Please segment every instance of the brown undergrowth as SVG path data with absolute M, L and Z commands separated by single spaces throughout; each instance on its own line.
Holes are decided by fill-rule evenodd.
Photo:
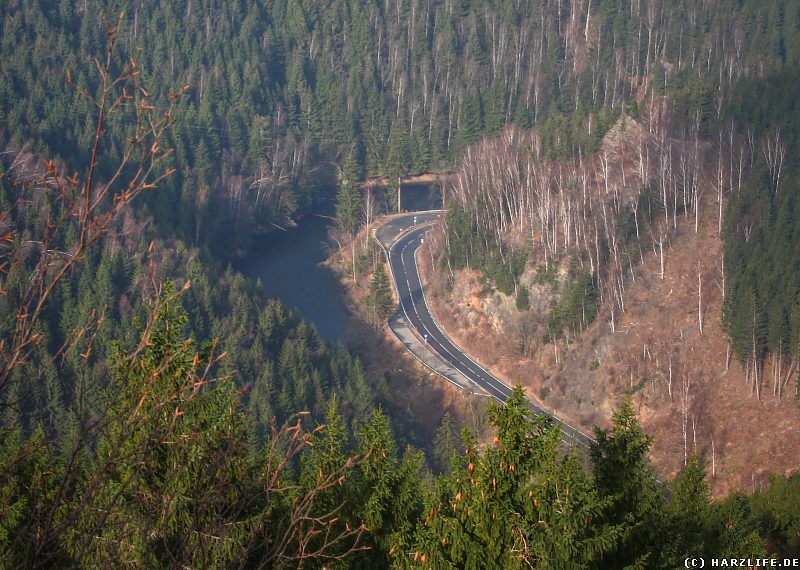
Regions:
M 355 282 L 351 273 L 352 261 L 348 248 L 342 248 L 341 252 L 332 253 L 326 264 L 336 272 L 343 287 L 348 316 L 347 328 L 348 348 L 359 357 L 371 382 L 380 386 L 379 396 L 395 421 L 404 432 L 400 438 L 428 452 L 432 450 L 434 436 L 444 414 L 449 412 L 458 427 L 468 427 L 481 438 L 487 428 L 486 405 L 488 400 L 484 397 L 470 396 L 428 370 L 418 362 L 392 334 L 386 325 L 376 327 L 368 322 L 364 306 L 364 299 L 369 291 L 369 281 L 367 276 L 358 276 Z M 365 229 L 355 239 L 363 243 Z
M 693 219 L 681 219 L 669 247 L 663 281 L 660 277 L 660 263 L 655 251 L 643 251 L 642 262 L 625 293 L 625 309 L 612 333 L 607 315 L 602 311 L 592 326 L 569 342 L 546 343 L 540 338 L 531 358 L 521 357 L 515 331 L 505 328 L 495 312 L 487 311 L 483 289 L 476 271 L 460 271 L 448 293 L 427 295 L 436 316 L 450 336 L 509 383 L 522 383 L 534 399 L 588 429 L 597 424 L 607 428 L 614 408 L 623 396 L 632 395 L 645 430 L 653 436 L 652 459 L 661 477 L 673 478 L 684 465 L 685 454 L 696 451 L 703 462 L 715 497 L 763 486 L 769 473 L 788 473 L 800 467 L 800 408 L 790 389 L 781 401 L 772 396 L 771 381 L 766 371 L 760 401 L 752 392 L 740 364 L 729 356 L 727 335 L 720 329 L 722 245 L 713 216 L 706 216 L 695 233 Z M 430 256 L 422 255 L 423 275 L 433 291 L 442 274 L 431 267 Z M 698 325 L 698 289 L 702 289 L 703 332 Z M 513 307 L 513 298 L 504 300 Z

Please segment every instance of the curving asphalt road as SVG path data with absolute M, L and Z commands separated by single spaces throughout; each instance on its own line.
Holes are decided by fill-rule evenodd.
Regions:
M 441 214 L 435 212 L 423 214 L 412 214 L 392 219 L 382 229 L 384 246 L 388 244 L 388 255 L 391 271 L 400 301 L 399 311 L 405 314 L 407 321 L 421 339 L 442 359 L 500 402 L 505 402 L 511 395 L 512 389 L 474 361 L 448 338 L 433 317 L 429 309 L 420 278 L 417 262 L 417 254 L 430 227 L 437 222 Z M 559 423 L 562 430 L 562 438 L 567 444 L 589 447 L 594 440 L 530 401 L 530 408 L 537 414 L 545 414 Z

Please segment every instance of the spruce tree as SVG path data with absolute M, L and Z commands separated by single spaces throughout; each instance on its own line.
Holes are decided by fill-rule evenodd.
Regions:
M 82 566 L 93 566 L 124 558 L 141 566 L 156 567 L 166 558 L 201 567 L 224 565 L 242 556 L 248 525 L 227 521 L 227 513 L 241 503 L 248 478 L 246 460 L 246 438 L 233 387 L 222 385 L 203 391 L 204 379 L 201 375 L 208 361 L 183 339 L 188 317 L 176 304 L 167 285 L 160 314 L 142 352 L 132 361 L 121 356 L 116 374 L 113 403 L 104 432 L 98 443 L 96 457 L 87 467 L 70 509 L 80 514 L 64 535 L 67 552 Z
M 543 416 L 532 418 L 522 388 L 518 386 L 504 406 L 492 405 L 488 416 L 496 432 L 493 444 L 480 453 L 477 440 L 466 430 L 464 434 L 465 453 L 462 460 L 454 461 L 452 473 L 439 479 L 435 495 L 430 497 L 425 520 L 418 525 L 414 545 L 399 554 L 401 563 L 420 568 L 465 568 L 469 569 L 538 567 L 547 568 L 581 568 L 611 552 L 621 533 L 620 525 L 602 523 L 603 518 L 611 503 L 610 499 L 601 497 L 576 456 L 559 456 L 560 429 Z
M 357 469 L 354 485 L 354 490 L 359 502 L 359 515 L 373 534 L 372 541 L 379 547 L 365 557 L 372 561 L 372 567 L 388 567 L 386 555 L 393 543 L 409 541 L 412 528 L 422 513 L 422 489 L 419 479 L 419 473 L 424 461 L 422 454 L 408 449 L 401 460 L 398 459 L 395 440 L 392 434 L 388 419 L 381 410 L 374 410 L 369 420 L 360 430 L 360 456 L 364 458 Z
M 664 561 L 679 567 L 687 557 L 700 557 L 707 554 L 707 540 L 708 520 L 711 504 L 709 486 L 697 455 L 692 453 L 686 466 L 671 485 L 669 501 L 664 508 L 668 519 L 669 538 Z
M 528 289 L 525 285 L 519 285 L 516 300 L 516 307 L 519 312 L 524 312 L 530 309 L 530 305 Z
M 624 399 L 612 419 L 613 426 L 610 432 L 595 428 L 596 442 L 592 447 L 591 454 L 596 484 L 601 495 L 612 498 L 614 507 L 606 514 L 606 523 L 623 526 L 622 539 L 600 567 L 617 568 L 628 566 L 649 567 L 657 565 L 664 536 L 662 532 L 661 502 L 664 491 L 658 482 L 648 458 L 653 439 L 641 429 L 630 399 Z
M 377 325 L 385 320 L 391 313 L 394 307 L 390 285 L 383 264 L 379 263 L 373 274 L 368 297 L 368 305 L 373 323 Z
M 441 473 L 446 473 L 450 471 L 451 465 L 451 460 L 458 451 L 459 447 L 458 436 L 453 419 L 449 412 L 446 412 L 442 418 L 440 423 L 436 431 L 433 442 L 432 463 L 435 470 Z
M 361 199 L 360 184 L 358 172 L 358 166 L 353 152 L 351 151 L 340 167 L 339 188 L 336 199 L 336 216 L 338 224 L 350 236 L 354 235 L 358 229 L 361 206 Z
M 408 135 L 404 126 L 400 121 L 395 121 L 389 138 L 386 164 L 384 169 L 387 180 L 387 211 L 401 212 L 401 188 L 400 179 L 407 174 L 410 166 Z

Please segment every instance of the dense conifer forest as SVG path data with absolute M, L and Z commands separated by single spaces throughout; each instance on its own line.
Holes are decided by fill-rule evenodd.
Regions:
M 404 432 L 381 378 L 368 378 L 358 357 L 321 339 L 314 328 L 228 266 L 230 252 L 245 252 L 254 233 L 286 225 L 322 199 L 336 197 L 338 232 L 351 239 L 377 210 L 359 184 L 367 177 L 385 178 L 382 209 L 394 210 L 400 177 L 430 171 L 455 173 L 441 262 L 449 271 L 476 266 L 524 312 L 530 300 L 516 280 L 529 262 L 553 263 L 574 235 L 573 285 L 561 293 L 547 324 L 549 338 L 576 334 L 622 294 L 625 266 L 646 231 L 656 244 L 676 218 L 696 211 L 698 150 L 664 158 L 667 138 L 714 144 L 720 188 L 731 204 L 718 220 L 726 241 L 726 323 L 735 353 L 758 375 L 769 353 L 780 379 L 797 373 L 799 334 L 796 199 L 797 114 L 794 104 L 800 55 L 800 11 L 790 2 L 676 2 L 544 1 L 250 2 L 0 1 L 0 567 L 173 567 L 680 568 L 687 557 L 800 557 L 800 478 L 775 476 L 765 489 L 712 501 L 701 460 L 692 455 L 675 481 L 659 481 L 647 456 L 652 440 L 640 429 L 632 403 L 625 399 L 589 454 L 560 447 L 557 426 L 530 416 L 520 387 L 506 406 L 490 406 L 488 442 L 443 418 L 429 459 Z M 579 164 L 603 151 L 604 136 L 628 116 L 648 121 L 662 144 L 642 147 L 653 163 L 642 168 L 636 201 L 586 202 L 563 216 L 539 199 L 580 190 L 583 179 L 555 173 L 559 163 Z M 391 313 L 391 291 L 382 263 L 373 263 L 368 305 L 374 325 Z M 494 164 L 503 188 L 482 184 L 480 167 Z M 508 235 L 543 214 L 521 246 Z M 665 175 L 675 163 L 684 167 L 682 185 Z M 572 233 L 548 234 L 567 219 Z
M 589 2 L 450 2 L 420 0 L 392 2 L 203 2 L 184 0 L 170 4 L 81 1 L 3 2 L 2 69 L 0 76 L 0 116 L 3 121 L 2 142 L 49 157 L 86 162 L 94 133 L 91 107 L 75 90 L 65 89 L 66 71 L 80 89 L 96 87 L 93 59 L 103 54 L 105 27 L 124 12 L 114 65 L 136 58 L 155 102 L 163 101 L 170 89 L 185 82 L 190 89 L 175 110 L 175 121 L 166 138 L 177 173 L 138 205 L 183 241 L 227 248 L 246 245 L 250 231 L 284 221 L 310 204 L 336 176 L 335 164 L 352 157 L 357 175 L 380 175 L 392 180 L 407 174 L 448 168 L 466 146 L 512 122 L 521 128 L 540 127 L 546 154 L 551 157 L 593 152 L 616 117 L 645 93 L 676 92 L 676 114 L 690 116 L 698 110 L 701 134 L 708 134 L 718 113 L 715 88 L 746 76 L 760 76 L 798 63 L 797 10 L 787 2 L 649 3 Z M 111 123 L 102 168 L 112 168 L 120 154 L 125 122 Z

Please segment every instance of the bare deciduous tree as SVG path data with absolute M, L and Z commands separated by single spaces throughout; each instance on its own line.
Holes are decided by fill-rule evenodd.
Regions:
M 82 262 L 90 249 L 113 231 L 115 223 L 139 194 L 154 187 L 173 172 L 162 164 L 171 151 L 161 145 L 165 131 L 170 123 L 173 103 L 188 86 L 172 94 L 166 111 L 158 112 L 141 80 L 141 72 L 133 57 L 119 76 L 111 76 L 112 55 L 117 36 L 117 26 L 107 28 L 108 48 L 105 62 L 94 61 L 100 81 L 97 93 L 93 94 L 75 84 L 68 70 L 67 83 L 89 102 L 96 113 L 94 138 L 88 163 L 83 175 L 67 175 L 53 161 L 47 161 L 44 169 L 32 166 L 33 160 L 23 161 L 18 155 L 5 177 L 15 196 L 11 205 L 0 213 L 0 227 L 5 228 L 0 254 L 0 293 L 11 306 L 18 307 L 11 337 L 0 343 L 0 390 L 6 389 L 15 370 L 26 365 L 32 353 L 44 338 L 38 330 L 38 323 L 58 283 L 75 267 Z M 105 126 L 111 116 L 129 110 L 133 114 L 133 123 L 121 158 L 105 180 L 98 180 L 98 166 L 105 137 Z M 38 212 L 44 221 L 41 231 L 32 235 L 32 228 L 22 228 L 16 221 L 27 209 L 43 205 Z M 75 228 L 77 237 L 64 251 L 58 247 L 70 227 Z M 20 272 L 29 276 L 24 287 L 13 287 L 12 282 Z

